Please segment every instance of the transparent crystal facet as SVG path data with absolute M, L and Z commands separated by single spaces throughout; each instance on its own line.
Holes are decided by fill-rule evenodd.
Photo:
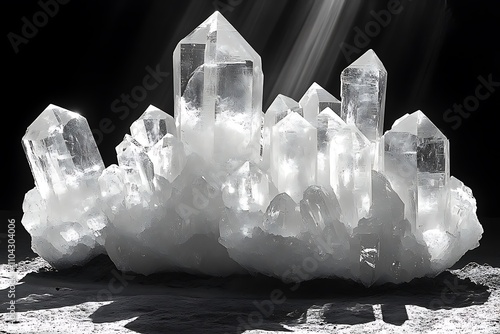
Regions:
M 413 227 L 425 229 L 439 222 L 445 222 L 444 214 L 447 203 L 447 184 L 450 176 L 449 171 L 449 141 L 430 120 L 420 110 L 409 115 L 405 115 L 395 122 L 393 126 L 384 136 L 385 164 L 385 172 L 396 190 L 400 195 L 406 207 L 405 212 L 407 219 L 411 222 Z
M 280 193 L 270 203 L 264 216 L 263 227 L 264 231 L 272 234 L 284 236 L 285 237 L 298 235 L 303 229 L 303 224 L 297 203 L 286 193 Z
M 316 126 L 317 117 L 320 112 L 327 108 L 329 108 L 334 111 L 337 115 L 341 116 L 341 102 L 317 83 L 313 83 L 306 92 L 299 102 L 300 105 L 303 109 L 303 115 L 305 119 L 315 126 Z
M 271 147 L 271 139 L 272 129 L 274 125 L 275 125 L 290 113 L 295 112 L 303 116 L 303 110 L 296 101 L 286 96 L 279 94 L 272 103 L 267 110 L 264 116 L 263 123 L 262 137 L 263 147 L 261 166 L 265 169 L 269 168 L 270 161 Z
M 371 142 L 375 142 L 382 136 L 383 132 L 387 72 L 382 63 L 373 50 L 370 49 L 359 58 L 342 71 L 341 78 L 341 110 L 342 118 L 349 124 L 355 124 L 358 128 Z
M 123 140 L 116 148 L 118 163 L 119 166 L 125 170 L 127 182 L 133 190 L 145 189 L 150 193 L 153 189 L 154 169 L 153 165 L 144 148 L 134 139 L 130 135 L 126 134 Z
M 316 183 L 316 169 L 317 133 L 316 129 L 299 114 L 292 112 L 276 124 L 272 129 L 271 163 L 270 168 L 273 181 L 277 187 L 279 192 L 286 192 L 296 201 L 300 200 L 304 191 L 307 187 Z
M 176 135 L 175 121 L 174 121 L 173 117 L 152 105 L 150 105 L 142 115 L 137 120 L 133 122 L 130 128 L 131 136 L 144 147 L 151 147 L 161 139 L 168 133 Z
M 331 176 L 331 166 L 335 167 L 335 161 L 332 160 L 330 154 L 331 145 L 336 136 L 342 135 L 342 129 L 346 127 L 345 122 L 334 112 L 328 107 L 317 116 L 317 162 L 317 184 L 326 187 L 332 187 Z
M 91 183 L 95 183 L 100 174 L 104 169 L 104 165 L 91 131 L 85 118 L 78 114 L 54 105 L 49 105 L 28 128 L 22 139 L 22 143 L 34 177 L 37 188 L 43 198 L 47 199 L 53 195 L 59 197 L 67 193 L 69 189 L 80 189 L 89 187 Z
M 271 181 L 269 176 L 253 163 L 248 161 L 235 171 L 229 175 L 223 187 L 223 191 L 222 195 L 226 207 L 238 210 L 259 211 L 264 212 L 272 199 L 279 193 Z
M 356 226 L 359 220 L 367 215 L 371 204 L 371 172 L 372 168 L 371 153 L 372 146 L 366 137 L 352 124 L 347 124 L 329 109 L 325 109 L 318 117 L 318 126 L 322 135 L 322 145 L 319 149 L 318 159 L 323 161 L 324 168 L 317 170 L 321 181 L 325 187 L 328 182 L 338 197 L 343 214 L 344 222 L 352 227 Z M 329 169 L 329 179 L 326 173 Z
M 258 162 L 260 155 L 259 141 L 261 128 L 261 122 L 263 77 L 260 57 L 234 28 L 219 12 L 216 12 L 190 34 L 179 42 L 174 52 L 174 98 L 176 124 L 182 141 L 192 150 L 207 159 L 223 162 L 230 158 L 234 158 Z
M 180 174 L 186 162 L 186 156 L 183 143 L 177 139 L 174 135 L 168 133 L 153 146 L 149 150 L 147 153 L 154 167 L 154 174 L 161 176 L 171 182 Z

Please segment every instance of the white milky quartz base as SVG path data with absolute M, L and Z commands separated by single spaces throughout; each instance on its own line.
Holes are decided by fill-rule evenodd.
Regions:
M 83 264 L 98 254 L 106 253 L 120 270 L 148 275 L 153 273 L 178 271 L 217 276 L 248 272 L 269 275 L 287 282 L 297 282 L 323 277 L 340 277 L 368 285 L 407 282 L 417 277 L 433 276 L 450 267 L 467 251 L 478 246 L 483 230 L 476 216 L 476 202 L 470 189 L 450 174 L 448 140 L 421 110 L 402 117 L 386 133 L 382 134 L 386 76 L 382 63 L 371 49 L 343 72 L 342 103 L 315 82 L 298 102 L 279 94 L 264 115 L 262 111 L 262 76 L 259 56 L 218 11 L 178 44 L 174 56 L 175 118 L 154 106 L 148 108 L 116 147 L 118 163 L 105 168 L 85 117 L 51 104 L 27 129 L 23 144 L 36 184 L 25 196 L 22 223 L 32 237 L 32 248 L 53 266 L 60 268 Z

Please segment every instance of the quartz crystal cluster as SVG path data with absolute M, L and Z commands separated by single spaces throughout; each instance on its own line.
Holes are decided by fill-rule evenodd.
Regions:
M 416 277 L 435 275 L 454 264 L 465 252 L 476 247 L 483 231 L 476 215 L 476 203 L 469 188 L 450 175 L 449 144 L 447 139 L 423 112 L 417 111 L 399 118 L 387 132 L 383 132 L 387 72 L 375 53 L 370 49 L 341 73 L 341 101 L 314 82 L 298 102 L 280 94 L 264 113 L 262 109 L 263 76 L 260 57 L 220 13 L 216 12 L 178 44 L 174 52 L 174 117 L 151 105 L 133 124 L 116 149 L 118 163 L 105 167 L 85 118 L 76 113 L 50 104 L 30 126 L 22 141 L 36 184 L 25 196 L 23 224 L 31 235 L 33 249 L 56 268 L 82 264 L 97 254 L 106 253 L 120 270 L 146 274 L 157 272 L 176 271 L 220 276 L 243 272 L 260 273 L 280 278 L 287 283 L 322 277 L 338 277 L 355 280 L 365 285 L 406 282 Z

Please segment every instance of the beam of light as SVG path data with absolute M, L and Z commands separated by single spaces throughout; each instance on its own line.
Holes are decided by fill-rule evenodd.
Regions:
M 281 93 L 288 96 L 298 99 L 305 91 L 309 85 L 316 81 L 321 83 L 328 79 L 328 77 L 319 73 L 323 70 L 331 68 L 335 63 L 337 57 L 341 54 L 339 47 L 340 43 L 348 32 L 348 28 L 338 26 L 338 19 L 342 13 L 344 23 L 353 20 L 357 11 L 355 6 L 351 6 L 349 12 L 343 11 L 346 0 L 320 0 L 314 2 L 308 13 L 298 36 L 294 42 L 281 70 L 276 80 L 270 89 L 270 93 L 265 105 L 269 105 L 277 94 Z M 334 57 L 326 60 L 323 55 L 331 53 L 332 48 L 335 50 Z M 335 33 L 337 43 L 332 42 L 332 37 Z

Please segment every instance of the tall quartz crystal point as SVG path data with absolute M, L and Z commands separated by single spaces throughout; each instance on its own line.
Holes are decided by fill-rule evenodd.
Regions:
M 387 78 L 387 72 L 384 66 L 373 50 L 369 49 L 359 58 L 342 71 L 341 76 L 341 115 L 346 123 L 356 125 L 359 130 L 373 143 L 372 150 L 372 165 L 373 169 L 379 170 L 383 168 L 383 159 L 380 159 L 383 153 L 380 143 L 380 139 L 383 134 L 385 107 L 385 101 Z
M 396 121 L 392 127 L 384 136 L 385 158 L 385 172 L 394 188 L 400 195 L 405 205 L 405 216 L 411 222 L 413 227 L 421 230 L 425 230 L 445 221 L 445 210 L 447 203 L 448 189 L 447 184 L 450 178 L 449 161 L 449 141 L 429 119 L 419 110 L 409 115 L 407 114 Z
M 317 117 L 320 112 L 329 107 L 333 111 L 340 116 L 341 114 L 341 102 L 317 83 L 313 83 L 306 92 L 299 102 L 300 105 L 303 109 L 303 114 L 304 118 L 312 124 L 316 126 Z
M 135 121 L 131 125 L 130 129 L 132 137 L 144 147 L 150 147 L 154 145 L 168 133 L 176 135 L 176 129 L 173 117 L 151 104 L 142 115 Z
M 86 119 L 79 114 L 51 104 L 47 107 L 29 127 L 22 139 L 22 143 L 34 177 L 37 188 L 43 198 L 47 199 L 54 196 L 59 198 L 70 190 L 84 191 L 96 184 L 99 176 L 104 169 L 104 164 Z
M 271 141 L 271 134 L 273 126 L 275 125 L 284 118 L 291 112 L 295 112 L 303 116 L 303 110 L 297 102 L 291 98 L 283 95 L 279 93 L 278 95 L 268 108 L 264 116 L 262 138 L 263 143 L 262 156 L 262 160 L 261 164 L 264 169 L 269 168 L 270 161 Z
M 317 118 L 318 163 L 317 174 L 318 184 L 325 187 L 331 186 L 338 197 L 343 214 L 343 221 L 352 227 L 356 226 L 359 220 L 367 215 L 370 209 L 371 201 L 371 150 L 372 146 L 367 138 L 352 124 L 347 124 L 335 113 L 328 107 L 320 113 Z
M 300 115 L 298 113 L 292 112 L 279 122 L 272 128 L 271 149 L 271 163 L 270 167 L 271 175 L 274 183 L 277 187 L 279 192 L 286 192 L 295 201 L 300 201 L 304 191 L 307 187 L 316 183 L 317 133 L 316 129 Z
M 383 135 L 383 130 L 385 107 L 385 99 L 387 79 L 387 72 L 382 63 L 373 50 L 369 49 L 359 58 L 342 71 L 341 76 L 341 114 L 343 119 L 349 124 L 355 124 L 362 133 L 372 142 L 376 141 Z
M 260 57 L 227 20 L 218 12 L 217 11 L 191 33 L 179 42 L 173 53 L 175 119 L 180 138 L 192 150 L 207 159 L 223 162 L 230 158 L 258 162 L 260 158 L 260 143 L 263 79 Z

